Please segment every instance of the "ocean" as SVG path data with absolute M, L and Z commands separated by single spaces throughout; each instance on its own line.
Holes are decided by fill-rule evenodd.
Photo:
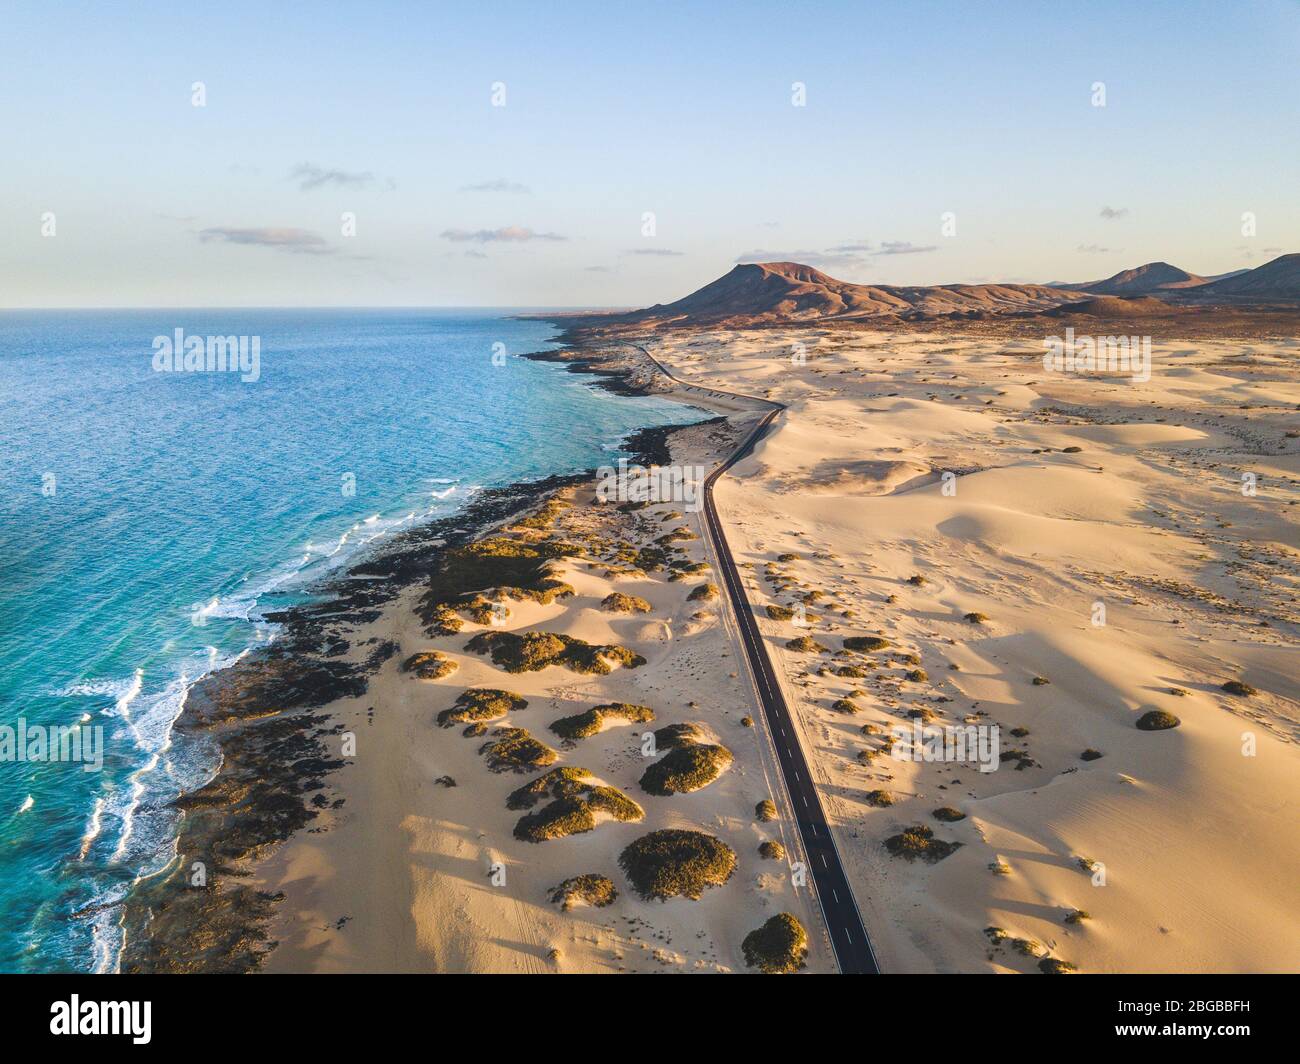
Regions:
M 481 489 L 616 461 L 623 438 L 642 427 L 700 421 L 699 411 L 660 399 L 616 397 L 558 365 L 513 357 L 553 347 L 551 324 L 510 318 L 505 310 L 259 310 L 0 311 L 0 971 L 114 971 L 121 942 L 117 904 L 134 882 L 172 859 L 176 793 L 202 784 L 215 769 L 171 729 L 195 681 L 276 635 L 262 615 L 302 600 L 308 587 L 395 531 L 458 511 Z M 238 342 L 209 352 L 206 337 L 244 338 L 242 367 Z M 185 359 L 186 337 L 203 343 Z

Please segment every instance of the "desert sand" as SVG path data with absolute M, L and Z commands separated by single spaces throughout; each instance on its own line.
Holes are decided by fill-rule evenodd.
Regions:
M 754 603 L 790 607 L 814 590 L 811 626 L 766 620 L 850 875 L 884 971 L 1031 971 L 1046 954 L 1086 971 L 1295 971 L 1300 965 L 1296 890 L 1300 869 L 1295 827 L 1300 779 L 1296 505 L 1300 498 L 1298 341 L 1157 341 L 1150 382 L 1043 371 L 1041 340 L 808 328 L 687 335 L 650 342 L 650 350 L 683 378 L 761 393 L 788 405 L 775 430 L 715 493 L 734 553 L 750 562 Z M 993 770 L 882 757 L 859 763 L 912 710 L 934 715 L 934 723 L 998 724 L 1002 749 L 1024 752 Z M 785 641 L 802 634 L 835 651 L 845 636 L 880 636 L 890 642 L 861 680 L 823 674 L 831 655 L 788 652 Z M 960 848 L 935 863 L 892 858 L 882 841 L 921 823 Z M 1134 722 L 1151 708 L 1174 713 L 1182 725 L 1167 731 L 1138 731 Z M 1234 679 L 1258 690 L 1245 698 L 1221 690 Z M 853 715 L 829 708 L 856 689 Z M 942 806 L 965 817 L 950 824 L 932 816 Z M 764 568 L 785 552 L 799 556 L 771 572 Z
M 1295 341 L 1158 340 L 1149 382 L 1044 371 L 1041 336 L 807 326 L 793 329 L 693 330 L 635 337 L 678 376 L 700 386 L 771 397 L 788 407 L 753 454 L 717 485 L 718 506 L 784 682 L 838 845 L 884 972 L 1035 971 L 1046 956 L 1085 972 L 1298 970 L 1296 819 L 1300 775 L 1295 510 L 1300 491 Z M 577 594 L 546 604 L 512 601 L 504 630 L 556 632 L 633 649 L 647 664 L 592 677 L 559 667 L 512 675 L 464 648 L 478 623 L 453 636 L 427 636 L 413 591 L 357 636 L 401 644 L 361 697 L 328 708 L 357 738 L 357 753 L 329 782 L 347 801 L 256 867 L 257 883 L 286 894 L 274 920 L 268 971 L 743 971 L 740 940 L 775 912 L 793 912 L 809 931 L 808 971 L 835 968 L 813 896 L 792 883 L 787 861 L 760 859 L 759 842 L 775 838 L 794 861 L 800 848 L 726 601 L 688 602 L 686 594 L 712 571 L 674 582 L 661 573 L 619 574 L 589 557 L 564 559 L 561 576 Z M 488 771 L 476 739 L 434 721 L 466 687 L 508 688 L 529 701 L 509 719 L 644 807 L 645 819 L 539 843 L 516 840 L 505 796 L 533 776 Z M 639 790 L 641 725 L 618 722 L 567 747 L 547 727 L 553 720 L 614 700 L 653 707 L 656 727 L 692 721 L 736 756 L 720 778 L 699 791 L 660 798 Z M 632 892 L 616 861 L 628 841 L 664 826 L 709 831 L 737 851 L 737 873 L 696 900 L 644 901 Z M 912 720 L 997 727 L 1002 759 L 987 773 L 974 764 L 902 760 L 890 754 L 887 736 Z M 698 515 L 664 504 L 622 517 L 577 487 L 557 525 L 647 544 L 661 528 L 700 529 Z M 702 426 L 671 436 L 674 463 L 716 462 L 755 414 L 718 396 L 732 427 Z M 590 871 L 611 877 L 620 894 L 612 906 L 562 911 L 548 895 L 564 879 Z M 920 824 L 953 848 L 938 860 L 893 856 L 884 841 Z M 399 670 L 407 654 L 440 649 L 459 665 L 451 677 L 423 681 Z M 647 599 L 647 614 L 612 614 L 600 604 L 613 590 Z M 1176 714 L 1178 727 L 1148 732 L 1135 724 L 1150 709 Z M 591 341 L 583 353 L 637 366 L 636 355 Z M 645 359 L 632 379 L 668 394 L 674 390 Z M 883 651 L 844 653 L 846 637 L 880 637 Z M 702 538 L 679 543 L 692 562 L 711 563 Z M 755 802 L 775 800 L 778 820 L 757 823 Z M 1235 679 L 1256 690 L 1245 697 L 1221 689 Z M 818 645 L 811 653 L 786 648 L 803 635 Z

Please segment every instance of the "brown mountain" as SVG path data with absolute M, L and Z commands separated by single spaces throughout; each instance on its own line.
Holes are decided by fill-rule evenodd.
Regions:
M 622 321 L 665 323 L 682 320 L 734 325 L 833 318 L 866 318 L 886 315 L 905 318 L 953 316 L 974 317 L 1049 309 L 1085 297 L 1078 292 L 1041 285 L 962 285 L 922 286 L 862 285 L 837 280 L 809 266 L 790 262 L 739 264 L 727 274 L 682 299 L 621 316 Z
M 1256 301 L 1294 301 L 1300 298 L 1300 253 L 1291 253 L 1280 256 L 1257 268 L 1212 282 L 1190 293 L 1198 299 Z
M 1118 273 L 1104 280 L 1079 286 L 1079 290 L 1099 295 L 1127 296 L 1134 295 L 1144 295 L 1159 291 L 1198 287 L 1207 283 L 1209 279 L 1188 272 L 1162 261 L 1157 261 Z

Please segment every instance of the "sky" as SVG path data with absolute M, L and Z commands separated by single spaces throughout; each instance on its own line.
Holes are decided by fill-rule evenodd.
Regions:
M 795 259 L 852 282 L 907 284 L 1087 281 L 1160 258 L 1202 275 L 1256 265 L 1300 248 L 1300 7 L 1296 0 L 1194 3 L 841 2 L 541 3 L 0 3 L 0 307 L 299 306 L 640 306 L 677 299 L 745 261 Z

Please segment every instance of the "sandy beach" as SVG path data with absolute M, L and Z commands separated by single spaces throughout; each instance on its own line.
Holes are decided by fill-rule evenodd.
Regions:
M 718 507 L 882 971 L 1036 971 L 1056 962 L 1084 972 L 1294 971 L 1300 955 L 1291 927 L 1300 854 L 1286 845 L 1296 813 L 1295 516 L 1298 447 L 1284 427 L 1298 401 L 1295 342 L 1196 339 L 1159 345 L 1149 382 L 1045 373 L 1040 346 L 1013 333 L 803 328 L 629 333 L 624 329 L 578 331 L 569 349 L 545 357 L 632 394 L 654 392 L 702 407 L 702 423 L 659 433 L 640 461 L 711 470 L 748 434 L 766 408 L 732 393 L 763 397 L 786 406 L 757 448 L 717 484 Z M 696 507 L 674 502 L 615 506 L 597 497 L 598 478 L 578 478 L 520 498 L 466 541 L 492 549 L 566 545 L 540 572 L 564 593 L 535 595 L 491 574 L 452 613 L 433 600 L 443 548 L 427 546 L 384 568 L 392 592 L 340 612 L 323 611 L 292 651 L 300 663 L 327 631 L 350 648 L 332 660 L 365 680 L 314 701 L 322 761 L 310 816 L 247 848 L 210 895 L 237 899 L 216 911 L 254 941 L 250 967 L 271 972 L 573 972 L 746 970 L 742 940 L 776 913 L 791 913 L 807 931 L 806 972 L 837 968 L 816 895 L 794 873 L 803 855 L 772 744 Z M 693 899 L 640 897 L 619 863 L 629 843 L 664 828 L 705 833 L 735 853 L 734 872 Z M 627 818 L 598 809 L 586 830 L 533 842 L 523 836 L 518 788 L 559 768 L 632 801 Z M 646 790 L 646 735 L 686 724 L 693 743 L 731 754 L 705 786 L 664 796 Z M 569 660 L 518 671 L 491 646 L 527 634 L 622 650 L 593 671 Z M 973 728 L 995 737 L 983 763 L 905 757 L 918 728 Z M 556 889 L 582 875 L 609 881 L 612 904 L 565 903 Z M 540 743 L 538 759 L 492 767 L 490 745 L 511 733 Z M 597 714 L 584 737 L 565 737 L 560 721 L 606 706 L 643 707 L 641 719 Z M 465 692 L 490 691 L 514 700 L 480 720 L 462 714 Z M 1177 727 L 1144 731 L 1136 722 L 1152 710 L 1175 715 Z M 435 665 L 430 679 L 417 674 L 420 654 Z

